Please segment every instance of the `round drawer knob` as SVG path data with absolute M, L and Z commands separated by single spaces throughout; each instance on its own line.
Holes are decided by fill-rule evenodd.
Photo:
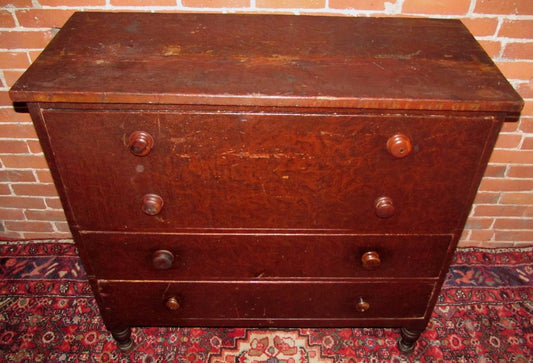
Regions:
M 142 210 L 145 214 L 153 216 L 159 214 L 163 206 L 163 200 L 159 195 L 153 194 L 147 194 L 143 196 L 142 203 Z
M 176 297 L 171 297 L 166 300 L 165 305 L 168 309 L 174 311 L 174 310 L 178 310 L 180 307 L 180 305 Z
M 137 156 L 145 156 L 149 154 L 154 145 L 154 140 L 152 136 L 148 133 L 144 131 L 135 131 L 130 135 L 128 145 L 129 149 L 131 153 Z
M 370 304 L 362 298 L 361 297 L 359 301 L 356 305 L 356 308 L 358 312 L 365 312 L 370 309 Z
M 411 142 L 408 136 L 401 134 L 396 134 L 388 139 L 387 144 L 387 148 L 390 154 L 397 158 L 401 158 L 406 157 L 410 153 L 412 149 Z
M 361 259 L 363 267 L 364 268 L 368 270 L 372 270 L 377 268 L 380 266 L 381 262 L 380 257 L 378 253 L 374 251 L 370 251 L 365 253 L 364 253 Z
M 173 253 L 167 250 L 158 250 L 156 251 L 155 251 L 152 257 L 152 263 L 154 268 L 160 270 L 164 270 L 169 269 L 171 268 L 174 261 L 174 257 Z
M 387 197 L 381 197 L 376 200 L 375 205 L 375 211 L 377 216 L 381 218 L 387 218 L 391 217 L 394 213 L 395 210 L 393 202 L 391 198 Z

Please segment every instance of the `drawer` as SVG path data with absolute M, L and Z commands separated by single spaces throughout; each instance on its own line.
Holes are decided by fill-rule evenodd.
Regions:
M 363 233 L 448 233 L 459 226 L 475 192 L 472 180 L 481 173 L 477 168 L 488 137 L 495 123 L 493 118 L 475 118 L 432 116 L 281 114 L 255 113 L 242 114 L 218 112 L 90 111 L 44 110 L 43 114 L 56 164 L 68 201 L 64 206 L 72 211 L 75 225 L 84 230 L 147 231 L 171 231 L 186 228 L 313 229 L 347 229 Z
M 423 277 L 438 277 L 443 266 L 452 236 L 446 235 L 431 236 L 335 235 L 238 235 L 210 234 L 170 235 L 86 233 L 76 240 L 82 253 L 86 258 L 87 267 L 98 278 L 117 279 L 170 280 L 225 279 L 230 278 L 274 279 L 285 278 L 314 278 L 319 277 L 342 278 Z
M 111 315 L 116 323 L 122 322 L 125 326 L 146 325 L 238 325 L 239 320 L 245 324 L 249 321 L 254 321 L 254 325 L 283 324 L 284 320 L 293 322 L 313 318 L 314 327 L 333 319 L 339 326 L 348 325 L 357 326 L 359 321 L 368 323 L 368 319 L 381 319 L 381 325 L 386 319 L 401 318 L 421 318 L 425 316 L 427 307 L 434 288 L 432 283 L 417 282 L 405 283 L 387 282 L 379 283 L 319 282 L 296 282 L 286 281 L 271 283 L 227 282 L 175 282 L 165 281 L 152 283 L 100 280 L 96 283 L 104 306 L 103 313 Z

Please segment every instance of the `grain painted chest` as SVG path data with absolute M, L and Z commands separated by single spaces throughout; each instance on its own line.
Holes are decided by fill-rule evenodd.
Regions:
M 348 327 L 402 327 L 399 348 L 409 351 L 427 324 L 502 122 L 520 112 L 522 101 L 459 20 L 383 18 L 340 18 L 313 16 L 114 13 L 75 13 L 10 92 L 13 101 L 27 103 L 104 321 L 123 351 L 131 346 L 130 327 L 157 325 L 190 326 Z

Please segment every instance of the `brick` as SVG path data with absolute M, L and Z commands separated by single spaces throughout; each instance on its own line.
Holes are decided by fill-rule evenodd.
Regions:
M 33 220 L 54 221 L 64 221 L 66 220 L 64 212 L 61 210 L 25 210 L 24 214 L 28 220 Z
M 27 170 L 0 170 L 0 182 L 32 182 L 36 181 L 35 178 L 33 171 Z
M 72 238 L 72 237 L 71 233 L 59 232 L 56 231 L 52 232 L 31 232 L 23 231 L 22 234 L 21 232 L 22 236 L 21 238 L 28 239 L 61 239 Z
M 520 95 L 524 98 L 533 98 L 533 78 L 530 78 L 528 82 L 527 83 L 523 83 L 519 85 L 517 90 Z
M 25 217 L 23 212 L 21 209 L 5 208 L 0 208 L 0 220 L 25 220 Z
M 498 241 L 514 241 L 512 242 L 521 241 L 529 241 L 529 242 L 533 241 L 533 231 L 522 231 L 518 230 L 518 231 L 509 230 L 505 231 L 495 230 L 495 239 Z
M 529 192 L 506 192 L 501 195 L 500 199 L 500 203 L 503 204 L 526 205 L 533 205 L 533 193 Z
M 527 117 L 522 117 L 519 124 L 519 130 L 526 133 L 533 133 L 533 118 Z
M 485 171 L 484 176 L 485 177 L 504 177 L 506 172 L 507 166 L 503 165 L 488 165 Z
M 48 169 L 48 166 L 44 156 L 34 155 L 3 155 L 1 158 L 2 162 L 7 168 L 18 169 Z
M 2 28 L 6 28 L 15 27 L 16 25 L 13 16 L 10 11 L 0 10 L 0 27 Z
M 6 231 L 5 232 L 2 224 L 0 220 L 0 236 L 1 238 L 10 239 L 21 239 L 25 238 L 21 232 Z
M 29 51 L 28 53 L 30 57 L 31 62 L 34 62 L 42 52 L 42 48 L 41 50 L 37 50 Z
M 500 193 L 498 192 L 494 192 L 478 191 L 475 198 L 474 204 L 490 204 L 497 203 L 500 197 Z
M 43 9 L 42 9 L 29 9 L 25 10 L 20 10 L 15 13 L 20 25 L 29 28 L 50 28 L 54 27 L 61 28 L 72 14 L 74 14 L 74 10 Z
M 494 225 L 494 229 L 529 229 L 533 230 L 533 218 L 496 218 Z
M 325 8 L 325 0 L 256 0 L 256 8 L 285 8 L 298 9 L 321 8 Z
M 250 7 L 250 0 L 182 0 L 182 5 L 186 7 L 199 7 L 214 8 L 237 7 Z
M 38 0 L 42 6 L 49 6 L 56 7 L 60 6 L 79 7 L 98 6 L 102 6 L 106 5 L 106 0 Z
M 501 62 L 496 62 L 497 66 L 508 79 L 522 79 L 526 80 L 530 79 L 533 72 L 533 62 L 519 61 L 499 61 Z
M 402 13 L 407 14 L 428 14 L 451 15 L 462 15 L 466 14 L 470 6 L 470 0 L 434 0 L 430 1 L 424 0 L 405 0 L 402 9 Z
M 487 54 L 493 59 L 499 57 L 501 50 L 502 47 L 501 42 L 497 41 L 479 40 L 479 43 Z
M 472 241 L 483 241 L 487 242 L 491 240 L 494 236 L 494 231 L 490 229 L 482 229 L 478 230 L 471 230 L 471 232 L 469 235 L 469 240 Z
M 0 182 L 0 195 L 12 195 L 12 193 L 9 185 L 7 184 L 1 184 Z
M 25 141 L 21 140 L 4 140 L 0 141 L 0 153 L 3 154 L 23 154 L 28 153 L 29 150 L 27 145 Z
M 118 6 L 176 6 L 176 0 L 111 0 L 111 5 Z
M 33 6 L 32 1 L 33 0 L 0 0 L 0 8 L 26 8 L 31 7 Z
M 533 165 L 526 166 L 524 165 L 511 165 L 508 172 L 508 177 L 517 178 L 532 178 L 533 180 Z
M 529 15 L 533 14 L 533 2 L 530 0 L 477 0 L 474 10 L 475 13 L 492 14 L 506 14 Z
M 513 205 L 478 205 L 474 207 L 474 216 L 479 217 L 485 217 L 490 216 L 494 217 L 501 216 L 513 216 L 518 217 L 523 216 L 526 210 L 526 206 L 521 205 L 517 206 Z
M 29 149 L 31 153 L 38 154 L 42 153 L 42 149 L 39 141 L 35 140 L 28 140 L 27 142 Z
M 19 184 L 12 184 L 12 188 L 16 195 L 23 196 L 56 196 L 57 192 L 54 184 L 34 183 L 21 183 Z
M 491 227 L 494 220 L 493 218 L 486 218 L 470 217 L 467 221 L 466 226 L 465 224 L 465 229 L 488 229 Z
M 505 20 L 502 25 L 499 31 L 498 36 L 502 37 L 519 38 L 533 38 L 533 20 Z
M 39 170 L 35 172 L 37 176 L 37 180 L 42 183 L 53 183 L 53 179 L 51 174 L 49 170 Z
M 513 241 L 490 241 L 480 247 L 491 248 L 510 248 L 515 246 L 515 242 Z
M 521 134 L 500 133 L 497 140 L 495 147 L 496 148 L 505 149 L 516 148 L 520 145 L 522 138 Z
M 35 197 L 8 196 L 7 196 L 0 196 L 0 206 L 7 208 L 22 208 L 41 209 L 45 209 L 46 206 L 42 197 L 39 198 Z
M 522 117 L 527 116 L 533 116 L 533 100 L 529 99 L 525 99 L 524 102 L 524 106 L 521 112 Z
M 24 52 L 0 52 L 0 69 L 26 69 L 30 64 L 27 54 Z
M 482 180 L 479 189 L 485 191 L 529 191 L 533 190 L 533 179 L 520 179 L 498 178 L 486 178 Z
M 490 36 L 495 35 L 497 28 L 498 24 L 498 20 L 495 18 L 464 18 L 460 20 L 463 22 L 463 23 L 475 37 L 479 37 Z
M 28 49 L 37 48 L 41 49 L 45 47 L 53 37 L 53 33 L 52 30 L 48 30 L 44 31 L 18 31 L 8 32 L 6 31 L 0 32 L 0 44 L 2 44 L 2 47 L 8 49 Z
M 14 231 L 19 231 L 46 232 L 50 232 L 54 231 L 52 223 L 48 222 L 40 221 L 5 221 L 4 224 L 6 229 Z
M 55 197 L 51 198 L 52 197 L 47 197 L 46 199 L 45 197 L 45 202 L 48 207 L 48 208 L 57 209 L 62 209 L 62 205 L 60 201 L 59 197 Z
M 518 132 L 519 128 L 520 122 L 514 121 L 510 122 L 504 122 L 502 127 L 501 132 L 508 133 Z
M 508 43 L 505 47 L 503 54 L 503 58 L 512 59 L 520 59 L 525 60 L 523 59 L 533 60 L 533 42 L 529 42 L 523 43 L 514 42 L 512 43 Z
M 20 122 L 30 124 L 31 122 L 31 118 L 29 114 L 27 113 L 16 112 L 14 108 L 11 106 L 7 107 L 0 108 L 0 123 L 5 122 L 9 122 L 11 123 L 16 122 Z M 2 132 L 0 129 L 0 137 L 4 137 Z M 35 132 L 34 135 L 36 136 Z
M 17 124 L 0 124 L 0 138 L 16 138 L 33 139 L 37 139 L 37 135 L 34 128 L 33 124 L 29 123 L 21 123 Z
M 6 81 L 7 86 L 9 87 L 13 86 L 13 85 L 24 72 L 24 70 L 5 70 L 3 71 L 4 75 L 4 78 Z
M 531 137 L 527 137 L 525 138 L 523 143 L 521 149 L 533 149 L 533 136 Z
M 6 90 L 4 90 L 0 91 L 0 106 L 8 106 L 12 105 L 12 102 L 8 94 L 7 88 Z M 0 43 L 1 45 L 1 41 Z
M 533 159 L 533 150 L 515 150 L 499 149 L 495 149 L 492 154 L 490 160 L 491 163 L 506 163 L 526 164 L 530 163 Z
M 56 231 L 60 232 L 69 233 L 70 233 L 70 229 L 67 222 L 65 222 L 55 221 L 54 224 Z
M 338 9 L 345 9 L 368 10 L 374 10 L 381 11 L 385 10 L 385 3 L 391 1 L 375 0 L 364 0 L 355 2 L 352 0 L 329 0 L 329 8 Z

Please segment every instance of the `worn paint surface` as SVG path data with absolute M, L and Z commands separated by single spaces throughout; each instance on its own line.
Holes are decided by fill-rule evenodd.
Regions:
M 518 111 L 523 103 L 464 26 L 455 20 L 383 18 L 340 18 L 305 16 L 261 15 L 94 13 L 75 13 L 39 59 L 13 88 L 10 94 L 15 101 L 72 102 L 202 104 L 316 107 L 344 107 L 400 109 L 470 110 L 499 110 Z

